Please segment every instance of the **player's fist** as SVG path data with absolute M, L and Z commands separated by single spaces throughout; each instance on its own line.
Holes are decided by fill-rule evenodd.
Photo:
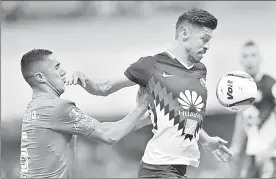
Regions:
M 74 72 L 72 76 L 72 78 L 71 78 L 67 81 L 67 85 L 73 85 L 71 84 L 75 85 L 78 84 L 85 88 L 86 87 L 86 83 L 88 80 L 88 79 L 82 72 L 76 71 L 78 72 Z
M 145 107 L 147 110 L 149 103 L 149 92 L 148 88 L 140 86 L 138 92 L 137 91 L 136 101 L 136 105 L 139 107 Z

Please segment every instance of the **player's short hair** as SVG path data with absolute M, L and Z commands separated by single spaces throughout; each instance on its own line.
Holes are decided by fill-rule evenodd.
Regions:
M 245 47 L 256 46 L 256 44 L 253 40 L 249 40 L 245 42 L 244 45 Z
M 41 61 L 45 59 L 44 57 L 49 55 L 53 54 L 53 52 L 49 50 L 45 49 L 34 49 L 24 54 L 21 59 L 21 71 L 24 78 L 27 83 L 31 86 L 32 86 L 31 82 L 30 81 L 30 77 L 32 76 L 34 69 L 34 65 Z
M 184 22 L 188 22 L 192 24 L 209 28 L 213 30 L 216 29 L 217 25 L 217 19 L 215 16 L 208 12 L 208 11 L 197 8 L 192 8 L 188 10 L 187 10 L 180 16 L 179 17 L 176 24 L 176 39 L 178 36 L 179 28 L 183 23 Z

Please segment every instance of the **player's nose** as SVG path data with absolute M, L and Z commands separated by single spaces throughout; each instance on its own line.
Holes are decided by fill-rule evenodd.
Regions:
M 66 71 L 63 69 L 60 70 L 60 75 L 62 76 L 66 75 Z
M 204 44 L 204 49 L 207 50 L 210 48 L 210 42 L 208 42 Z

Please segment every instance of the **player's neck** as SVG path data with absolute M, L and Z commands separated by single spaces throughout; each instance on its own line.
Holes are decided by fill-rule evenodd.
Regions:
M 44 93 L 46 93 L 52 96 L 56 97 L 60 97 L 55 91 L 47 86 L 43 86 L 39 87 L 35 87 L 31 88 L 33 89 L 33 94 Z
M 254 80 L 256 81 L 260 81 L 263 75 L 263 73 L 259 72 L 253 75 L 251 75 Z
M 195 64 L 190 61 L 189 60 L 189 54 L 185 51 L 182 50 L 184 49 L 177 47 L 173 47 L 175 48 L 168 49 L 169 52 L 173 54 L 173 57 L 174 55 L 177 59 L 178 60 L 185 64 L 185 66 L 189 67 Z

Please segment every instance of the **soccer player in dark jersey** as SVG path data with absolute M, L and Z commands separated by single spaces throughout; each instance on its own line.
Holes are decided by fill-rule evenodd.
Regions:
M 140 122 L 140 120 L 147 110 L 148 106 L 147 91 L 143 88 L 137 93 L 137 107 L 123 119 L 116 122 L 101 122 L 83 113 L 73 102 L 60 98 L 65 89 L 65 76 L 66 72 L 62 69 L 59 62 L 55 59 L 54 55 L 51 51 L 43 49 L 35 49 L 23 55 L 21 62 L 21 68 L 23 76 L 26 81 L 31 87 L 33 91 L 32 99 L 28 106 L 22 122 L 21 153 L 20 159 L 21 167 L 21 178 L 71 178 L 71 170 L 73 166 L 76 135 L 81 135 L 93 140 L 108 144 L 112 144 L 118 141 L 128 133 L 141 127 L 147 123 Z
M 184 177 L 186 173 L 186 167 L 191 166 L 198 167 L 200 159 L 200 153 L 198 147 L 198 142 L 214 156 L 219 161 L 227 161 L 226 157 L 232 154 L 224 144 L 228 142 L 218 137 L 210 137 L 202 128 L 206 108 L 207 92 L 205 81 L 207 72 L 204 64 L 200 62 L 206 52 L 209 48 L 209 41 L 212 37 L 212 32 L 217 26 L 217 20 L 213 15 L 206 11 L 201 9 L 194 8 L 186 11 L 177 20 L 175 31 L 175 46 L 160 53 L 153 56 L 148 56 L 142 57 L 136 62 L 129 66 L 122 77 L 114 80 L 98 81 L 86 77 L 82 72 L 75 72 L 69 84 L 75 84 L 82 83 L 85 90 L 91 94 L 105 96 L 125 87 L 132 86 L 136 84 L 149 88 L 150 92 L 150 109 L 152 110 L 153 136 L 148 143 L 141 161 L 138 173 L 138 177 L 155 178 L 180 177 Z
M 235 126 L 231 148 L 235 157 L 240 158 L 239 155 L 241 154 L 244 144 L 246 144 L 245 151 L 246 157 L 245 155 L 244 165 L 240 175 L 244 178 L 267 178 L 276 177 L 276 122 L 275 110 L 276 86 L 275 79 L 268 75 L 261 72 L 260 67 L 262 60 L 260 53 L 260 50 L 256 43 L 252 41 L 246 41 L 242 48 L 241 59 L 241 63 L 245 71 L 253 77 L 257 85 L 258 92 L 257 97 L 253 106 L 246 110 L 237 114 L 235 124 Z

